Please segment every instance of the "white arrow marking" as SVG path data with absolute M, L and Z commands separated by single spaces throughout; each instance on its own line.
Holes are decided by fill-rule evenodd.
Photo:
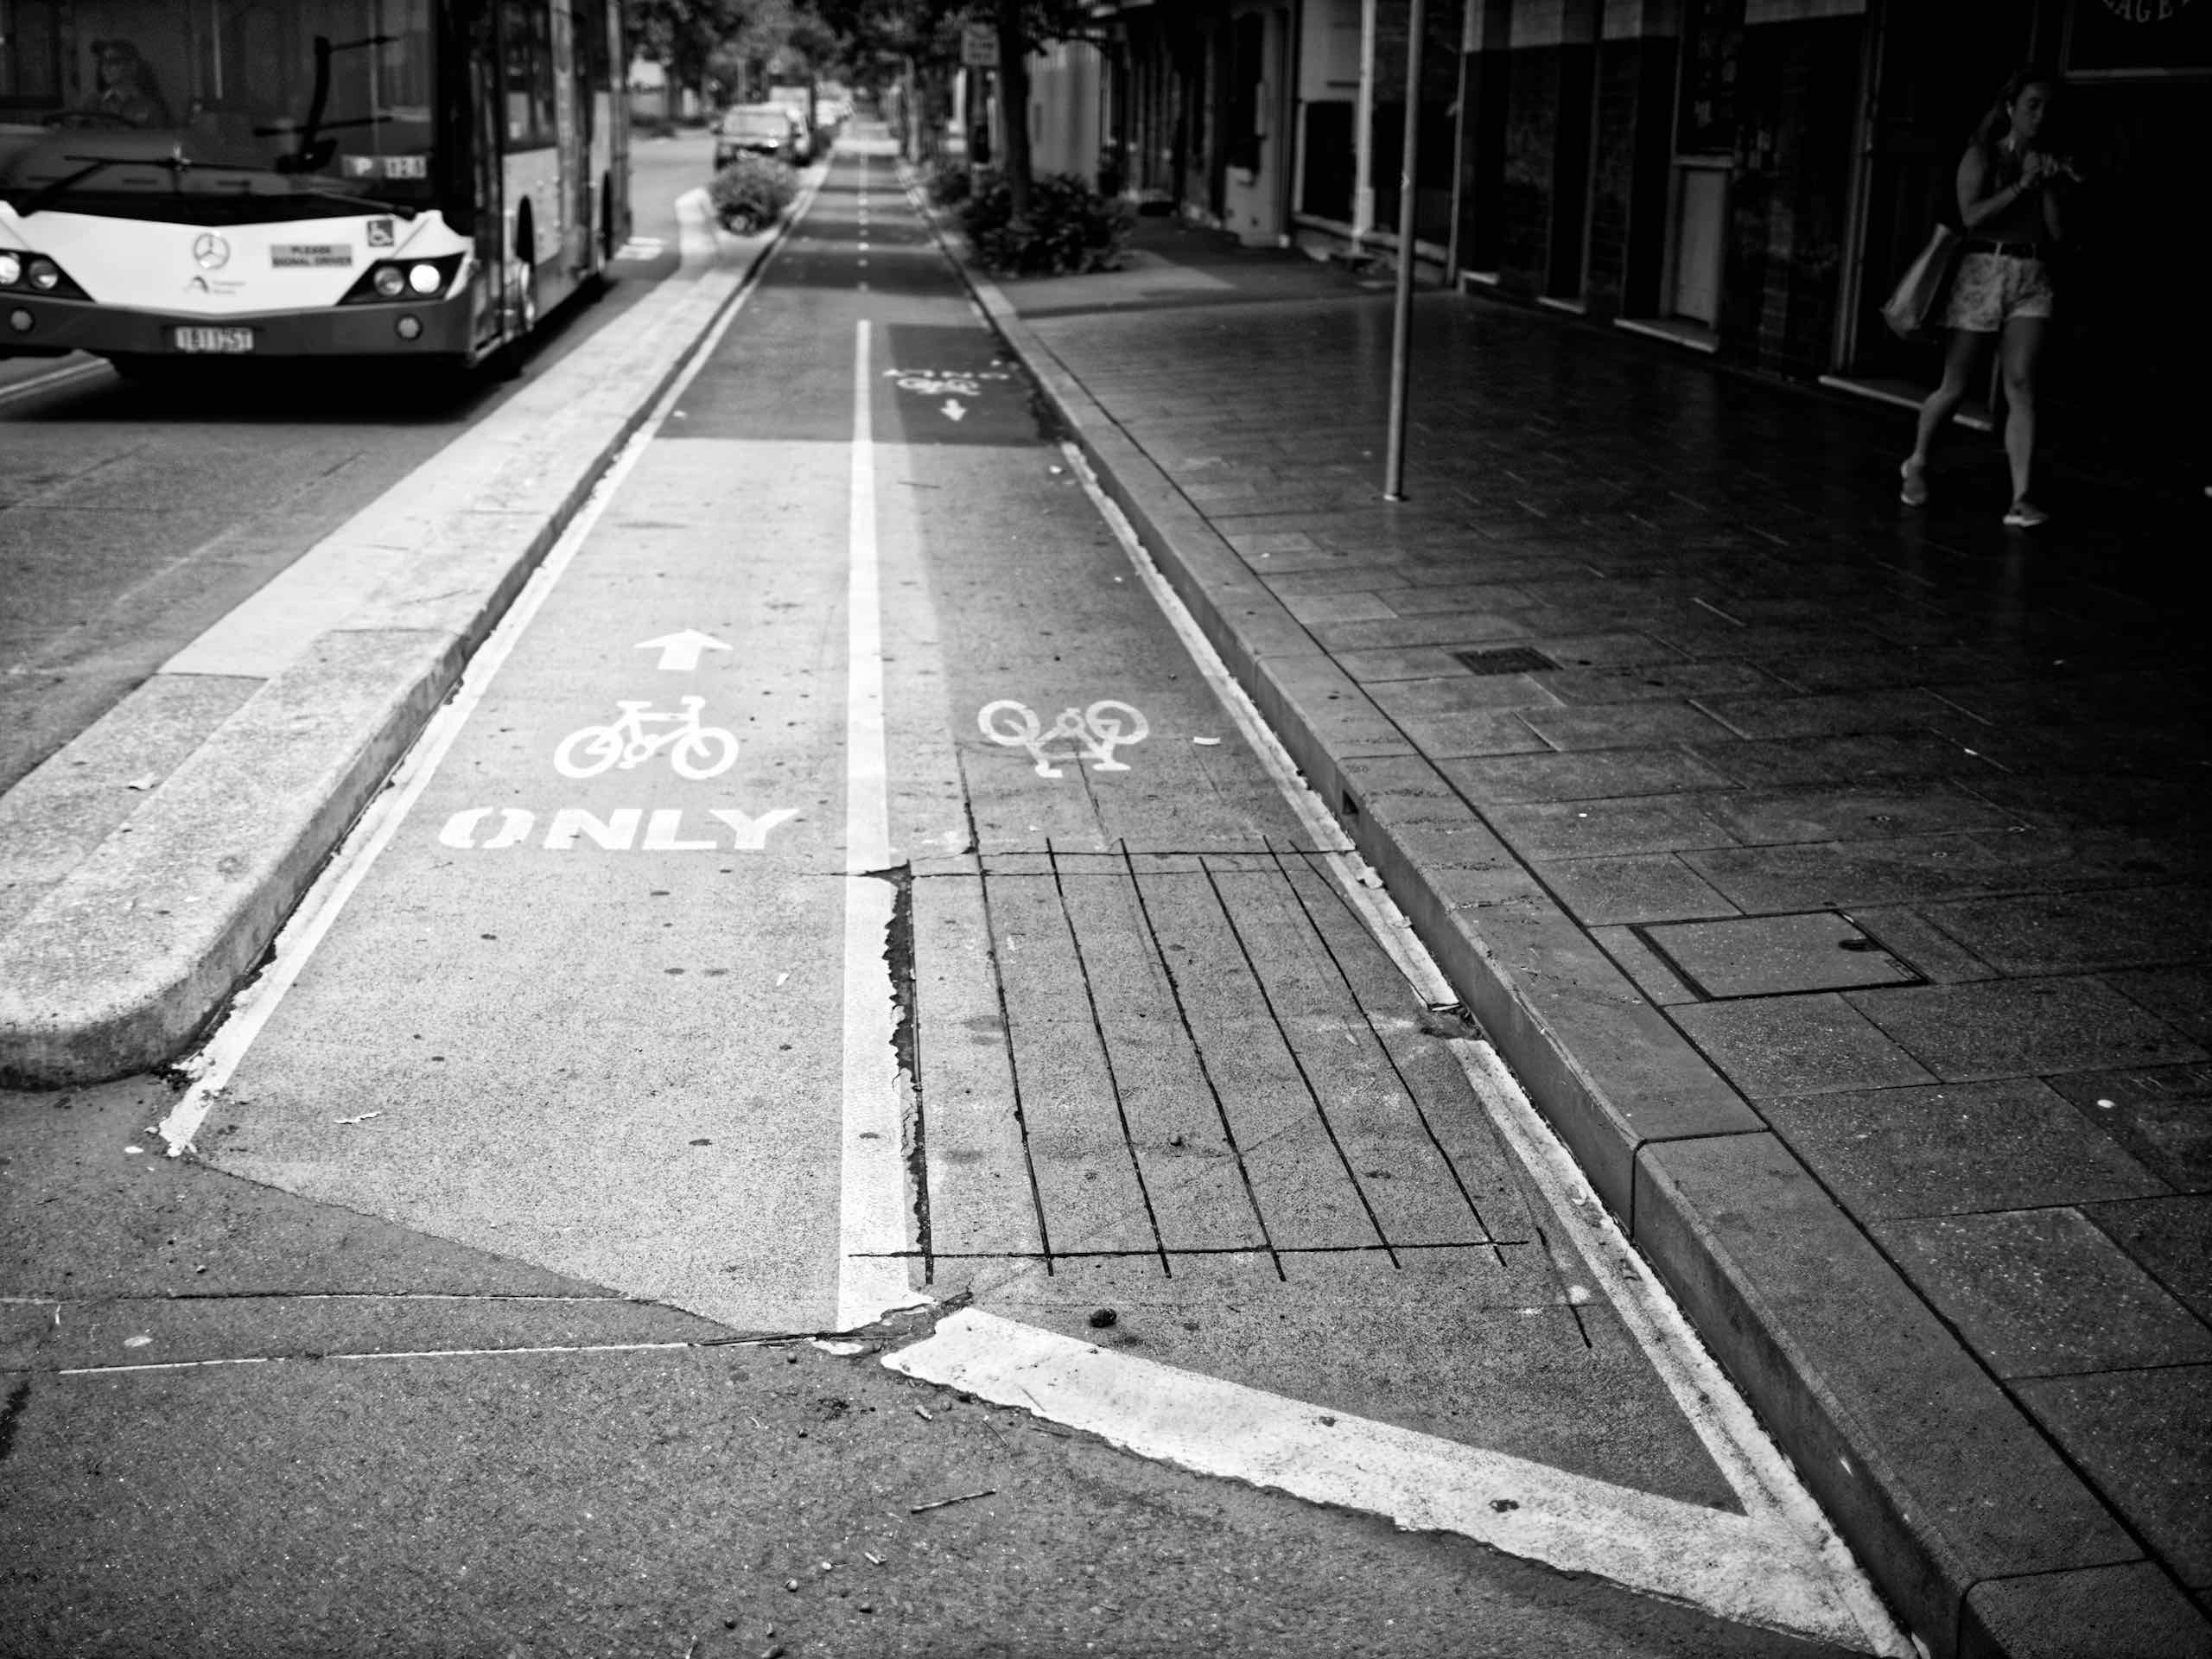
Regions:
M 941 412 L 956 423 L 964 418 L 966 410 L 957 399 L 948 398 L 941 409 Z
M 639 643 L 633 648 L 658 650 L 663 653 L 658 668 L 666 671 L 690 671 L 696 669 L 704 651 L 729 651 L 731 647 L 709 635 L 692 630 L 685 631 Z

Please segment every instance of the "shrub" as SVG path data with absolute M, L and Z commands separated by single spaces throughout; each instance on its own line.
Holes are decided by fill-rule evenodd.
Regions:
M 940 156 L 932 163 L 924 187 L 931 203 L 943 207 L 953 207 L 969 200 L 972 188 L 972 169 L 963 159 L 951 156 Z M 986 177 L 996 176 L 986 169 Z
M 1033 180 L 1028 221 L 1020 227 L 1012 223 L 1010 191 L 1001 178 L 988 175 L 960 211 L 963 226 L 976 258 L 988 270 L 1010 275 L 1062 275 L 1116 269 L 1130 232 L 1128 211 L 1072 175 L 1048 175 Z
M 709 186 L 709 198 L 718 219 L 725 227 L 743 232 L 755 231 L 774 221 L 796 194 L 796 186 L 790 168 L 779 162 L 758 156 L 741 156 L 717 172 Z

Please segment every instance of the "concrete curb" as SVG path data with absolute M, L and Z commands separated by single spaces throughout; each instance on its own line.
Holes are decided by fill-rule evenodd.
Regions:
M 0 910 L 0 1086 L 37 1089 L 102 1080 L 161 1065 L 188 1046 L 250 975 L 325 862 L 458 680 L 467 661 L 720 319 L 797 224 L 810 192 L 734 265 L 669 280 L 307 554 L 0 800 L 0 820 L 22 838 L 2 870 L 39 895 Z M 152 789 L 118 776 L 118 760 L 155 748 L 193 685 L 221 711 L 202 741 L 187 749 L 167 732 L 171 771 Z
M 1758 1116 L 1662 1016 L 1310 634 L 982 273 L 915 191 L 918 202 L 1008 347 L 1027 368 L 1210 640 L 1371 864 L 1500 1051 L 1763 1420 L 1884 1594 L 1929 1651 L 1945 1658 L 2008 1650 L 1986 1610 L 1994 1586 L 2107 1585 L 2144 1554 L 2035 1427 Z M 2107 1653 L 2094 1600 L 2044 1595 L 2034 1652 Z

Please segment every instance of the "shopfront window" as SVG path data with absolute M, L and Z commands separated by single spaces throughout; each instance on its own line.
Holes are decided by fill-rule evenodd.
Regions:
M 1744 35 L 1745 0 L 1694 0 L 1684 34 L 1682 80 L 1677 151 L 1687 156 L 1731 153 L 1735 148 L 1739 118 L 1738 77 Z

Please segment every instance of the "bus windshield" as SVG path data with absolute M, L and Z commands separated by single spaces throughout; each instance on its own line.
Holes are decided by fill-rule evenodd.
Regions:
M 8 39 L 0 49 L 0 194 L 20 213 L 55 210 L 206 221 L 408 209 L 431 203 L 435 89 L 430 0 L 8 0 Z

